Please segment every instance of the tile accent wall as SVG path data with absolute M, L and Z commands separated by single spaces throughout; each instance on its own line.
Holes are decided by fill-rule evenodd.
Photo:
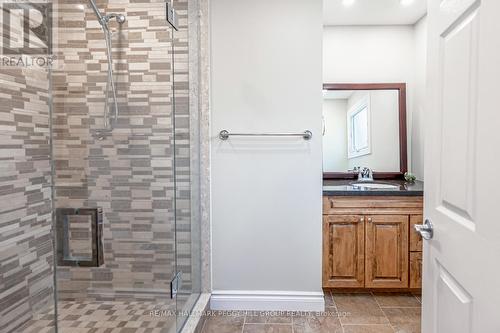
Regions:
M 103 114 L 107 73 L 104 36 L 93 12 L 87 6 L 82 10 L 80 0 L 61 0 L 58 4 L 58 21 L 57 66 L 53 74 L 54 108 L 54 139 L 56 202 L 58 208 L 102 207 L 104 212 L 104 266 L 97 268 L 59 267 L 57 275 L 59 299 L 71 300 L 114 299 L 155 299 L 168 296 L 169 284 L 175 270 L 173 196 L 172 101 L 172 56 L 175 57 L 176 128 L 178 196 L 178 265 L 184 272 L 184 286 L 190 287 L 191 247 L 190 194 L 187 22 L 187 0 L 174 1 L 180 16 L 181 31 L 175 33 L 175 51 L 172 55 L 172 34 L 165 20 L 165 4 L 163 0 L 97 1 L 102 12 L 125 13 L 127 20 L 120 30 L 113 21 L 113 54 L 119 103 L 119 116 L 113 131 L 101 138 L 96 131 L 103 127 Z
M 51 236 L 51 179 L 49 133 L 49 90 L 48 70 L 39 68 L 14 68 L 0 67 L 0 332 L 11 332 L 16 331 L 35 314 L 50 308 L 53 303 L 53 256 Z

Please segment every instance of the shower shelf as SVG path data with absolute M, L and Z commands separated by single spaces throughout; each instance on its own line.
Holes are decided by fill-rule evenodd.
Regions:
M 57 260 L 58 266 L 70 266 L 93 267 L 98 267 L 104 264 L 103 253 L 102 231 L 103 223 L 102 208 L 56 208 L 56 214 Z M 86 217 L 90 218 L 90 230 L 88 239 L 85 239 L 90 245 L 91 250 L 88 256 L 82 255 L 74 255 L 71 251 L 71 217 Z M 82 241 L 80 238 L 78 241 Z

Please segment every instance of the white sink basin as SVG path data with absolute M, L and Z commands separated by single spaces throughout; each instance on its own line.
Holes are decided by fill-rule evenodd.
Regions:
M 397 189 L 400 187 L 398 186 L 389 184 L 377 183 L 366 183 L 361 182 L 357 183 L 353 183 L 351 184 L 352 186 L 357 188 L 374 189 Z

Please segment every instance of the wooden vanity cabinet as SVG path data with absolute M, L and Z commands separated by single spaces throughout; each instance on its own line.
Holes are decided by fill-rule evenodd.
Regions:
M 420 237 L 413 229 L 413 224 L 422 223 L 422 197 L 324 197 L 323 214 L 323 287 L 328 288 L 415 289 L 421 288 L 421 273 L 422 243 Z

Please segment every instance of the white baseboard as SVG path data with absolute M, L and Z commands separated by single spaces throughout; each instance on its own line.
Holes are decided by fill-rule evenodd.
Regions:
M 324 303 L 323 292 L 307 292 L 285 291 L 245 291 L 241 290 L 221 291 L 216 290 L 212 292 L 210 303 L 211 310 L 242 310 L 265 311 L 324 311 L 325 305 Z

